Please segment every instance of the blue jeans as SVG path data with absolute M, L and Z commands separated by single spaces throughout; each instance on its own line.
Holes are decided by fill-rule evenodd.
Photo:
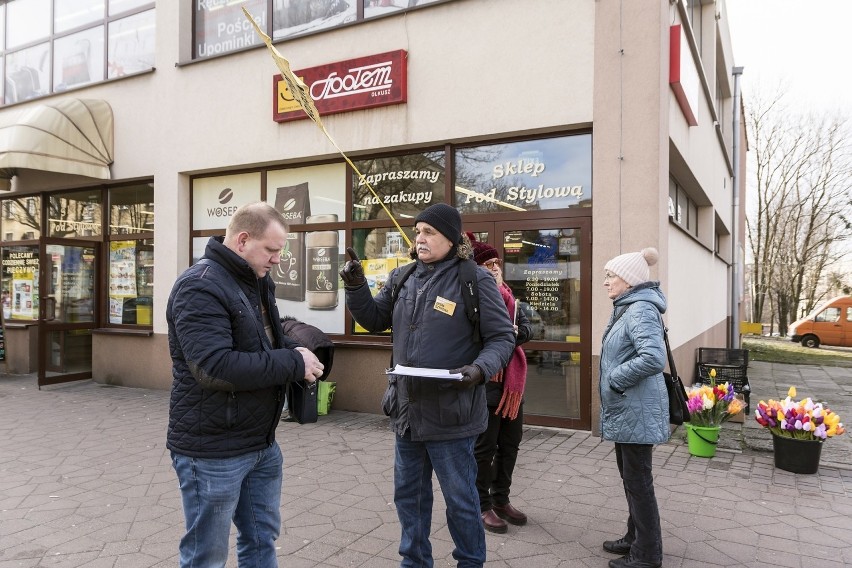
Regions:
M 408 434 L 396 437 L 394 483 L 394 499 L 402 531 L 399 553 L 402 557 L 401 568 L 433 568 L 432 548 L 429 540 L 433 506 L 432 471 L 436 473 L 446 504 L 446 516 L 449 531 L 456 547 L 453 552 L 458 568 L 482 568 L 486 559 L 485 538 L 476 486 L 477 467 L 473 451 L 476 436 L 442 441 L 413 442 Z
M 279 535 L 281 526 L 280 503 L 283 474 L 283 459 L 278 443 L 273 443 L 269 448 L 234 457 L 209 459 L 188 457 L 171 451 L 172 462 L 179 480 L 187 532 L 180 541 L 180 568 L 207 568 L 224 567 L 228 556 L 228 546 L 231 521 L 237 528 L 237 555 L 240 568 L 268 568 L 277 566 L 275 542 Z

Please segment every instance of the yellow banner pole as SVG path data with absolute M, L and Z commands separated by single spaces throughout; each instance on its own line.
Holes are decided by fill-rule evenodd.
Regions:
M 262 31 L 246 8 L 242 7 L 243 12 L 270 51 L 273 59 L 280 71 L 289 91 L 307 115 L 321 130 L 338 151 L 353 170 L 358 175 L 360 182 L 367 186 L 397 228 L 409 247 L 411 247 L 412 243 L 395 218 L 363 174 L 358 169 L 338 145 L 323 125 L 318 111 L 305 83 L 291 72 L 289 61 L 281 55 L 274 46 L 270 37 Z

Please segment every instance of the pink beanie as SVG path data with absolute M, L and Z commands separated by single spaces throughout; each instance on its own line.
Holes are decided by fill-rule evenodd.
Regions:
M 657 263 L 659 256 L 657 249 L 650 247 L 638 252 L 627 253 L 617 256 L 606 263 L 605 269 L 620 277 L 631 287 L 650 280 L 649 267 Z

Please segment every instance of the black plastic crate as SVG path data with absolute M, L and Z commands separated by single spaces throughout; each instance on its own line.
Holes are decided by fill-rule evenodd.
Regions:
M 698 348 L 697 363 L 708 363 L 720 365 L 739 366 L 747 367 L 749 362 L 749 351 L 744 349 L 710 348 Z
M 697 361 L 700 364 L 707 363 L 719 365 L 740 366 L 747 367 L 749 362 L 748 350 L 742 349 L 710 348 L 698 348 Z
M 698 363 L 698 379 L 701 383 L 709 385 L 712 381 L 710 375 L 711 369 L 715 369 L 716 373 L 715 382 L 719 384 L 727 382 L 732 384 L 736 394 L 742 394 L 746 404 L 744 411 L 746 415 L 750 414 L 750 387 L 747 374 L 747 365 L 726 365 L 711 363 Z

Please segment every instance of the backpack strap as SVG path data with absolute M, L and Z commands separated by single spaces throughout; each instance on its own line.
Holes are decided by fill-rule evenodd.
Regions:
M 398 271 L 397 277 L 391 289 L 391 314 L 392 314 L 402 286 L 414 271 L 416 267 L 416 260 L 399 268 Z M 393 349 L 391 349 L 390 368 L 394 368 L 393 355 Z M 391 340 L 391 344 L 393 344 L 393 327 L 392 325 L 390 334 Z
M 472 337 L 475 342 L 481 344 L 480 324 L 479 295 L 478 282 L 476 274 L 477 264 L 472 260 L 468 259 L 462 261 L 459 266 L 459 276 L 462 286 L 462 293 L 465 306 L 465 312 L 473 327 Z

